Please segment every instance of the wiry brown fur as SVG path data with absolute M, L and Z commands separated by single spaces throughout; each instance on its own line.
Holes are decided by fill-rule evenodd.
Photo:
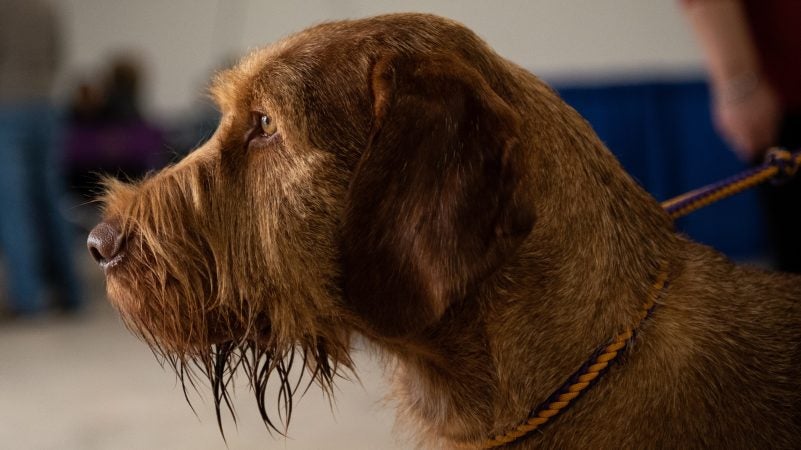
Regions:
M 217 404 L 226 402 L 226 378 L 239 365 L 249 372 L 264 415 L 264 381 L 271 371 L 282 379 L 284 405 L 292 404 L 287 358 L 297 349 L 318 381 L 328 387 L 339 367 L 349 367 L 350 335 L 360 332 L 394 362 L 394 394 L 401 416 L 419 431 L 421 447 L 469 448 L 520 423 L 601 345 L 637 320 L 638 311 L 663 261 L 668 263 L 670 286 L 617 365 L 577 403 L 542 430 L 508 448 L 800 448 L 801 444 L 801 292 L 799 278 L 734 266 L 717 253 L 678 236 L 660 206 L 626 175 L 585 122 L 534 76 L 497 55 L 469 30 L 449 20 L 409 13 L 318 25 L 248 56 L 237 67 L 218 76 L 213 90 L 224 116 L 215 136 L 183 161 L 132 186 L 109 181 L 104 217 L 120 224 L 127 239 L 124 259 L 107 273 L 109 294 L 129 325 L 179 369 L 196 364 L 213 382 Z M 273 140 L 253 135 L 259 113 L 269 113 L 280 130 Z

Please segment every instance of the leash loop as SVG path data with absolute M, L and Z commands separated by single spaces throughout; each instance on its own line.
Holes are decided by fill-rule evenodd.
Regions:
M 772 184 L 779 185 L 783 184 L 790 180 L 798 171 L 800 161 L 796 158 L 794 158 L 792 153 L 786 149 L 775 147 L 769 150 L 766 156 L 766 163 L 778 168 L 778 172 L 771 181 Z

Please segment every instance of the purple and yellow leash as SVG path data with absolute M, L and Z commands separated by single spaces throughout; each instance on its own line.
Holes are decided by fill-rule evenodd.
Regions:
M 526 420 L 507 432 L 492 437 L 480 444 L 479 448 L 486 449 L 500 447 L 513 442 L 536 430 L 541 428 L 567 408 L 603 375 L 629 343 L 639 325 L 648 318 L 667 285 L 667 267 L 663 267 L 643 305 L 637 324 L 617 335 L 611 342 L 597 350 L 582 367 L 578 370 L 542 404 L 532 410 Z M 785 181 L 794 176 L 801 165 L 801 150 L 793 152 L 779 148 L 773 148 L 768 151 L 763 164 L 716 183 L 711 184 L 665 201 L 661 205 L 672 219 L 680 218 L 696 210 L 769 180 L 780 182 Z
M 772 179 L 779 182 L 785 181 L 795 175 L 801 165 L 801 150 L 793 152 L 780 148 L 773 148 L 768 151 L 763 164 L 718 182 L 703 187 L 665 201 L 661 205 L 668 213 L 672 219 L 680 218 L 696 210 L 715 202 Z

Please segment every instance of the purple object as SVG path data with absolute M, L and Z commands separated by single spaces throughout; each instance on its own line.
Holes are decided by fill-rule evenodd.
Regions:
M 68 128 L 65 143 L 65 164 L 72 169 L 83 170 L 110 170 L 120 168 L 135 168 L 147 170 L 159 167 L 164 163 L 164 138 L 161 130 L 143 121 L 132 122 L 100 124 L 74 124 Z

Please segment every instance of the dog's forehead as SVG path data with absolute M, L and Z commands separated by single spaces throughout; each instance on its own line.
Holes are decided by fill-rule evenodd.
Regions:
M 288 36 L 268 46 L 253 51 L 241 59 L 237 65 L 218 74 L 211 88 L 212 95 L 223 108 L 230 106 L 261 83 L 271 81 L 270 85 L 287 86 L 316 77 L 323 80 L 327 72 L 336 70 L 345 71 L 349 68 L 354 71 L 365 70 L 376 56 L 393 51 L 443 51 L 449 47 L 453 50 L 466 39 L 472 41 L 473 33 L 457 22 L 437 16 L 425 14 L 391 14 L 363 19 L 322 23 Z
M 274 88 L 279 86 L 285 89 L 296 84 L 303 78 L 309 78 L 313 71 L 308 69 L 321 61 L 323 51 L 322 47 L 314 50 L 307 44 L 299 51 L 298 47 L 303 46 L 304 42 L 290 41 L 285 40 L 264 48 L 256 50 L 245 56 L 238 64 L 231 68 L 220 72 L 215 77 L 210 88 L 210 92 L 213 98 L 223 110 L 233 109 L 243 103 L 247 103 L 260 92 L 270 87 Z
M 364 37 L 351 26 L 351 22 L 332 22 L 313 27 L 294 34 L 265 47 L 252 51 L 241 59 L 233 68 L 221 72 L 216 78 L 212 86 L 212 90 L 216 97 L 230 97 L 251 87 L 259 80 L 273 80 L 272 85 L 291 85 L 292 79 L 312 72 L 311 68 L 338 55 L 336 49 L 341 48 L 343 43 L 356 41 Z M 338 63 L 353 63 L 352 59 L 343 60 Z

